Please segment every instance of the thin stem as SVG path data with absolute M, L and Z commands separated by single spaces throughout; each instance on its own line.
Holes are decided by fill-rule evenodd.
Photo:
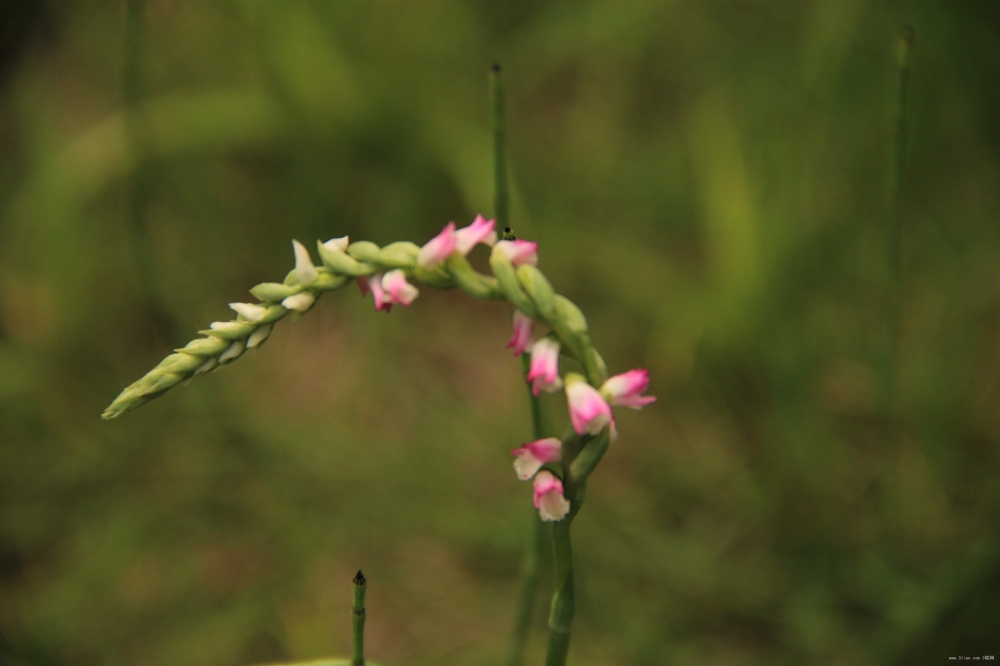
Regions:
M 125 129 L 128 148 L 135 166 L 129 180 L 126 213 L 138 275 L 138 281 L 146 298 L 156 333 L 165 339 L 172 340 L 183 336 L 163 299 L 154 268 L 152 249 L 148 240 L 149 205 L 154 177 L 149 159 L 150 129 L 148 119 L 140 108 L 148 93 L 142 73 L 146 56 L 144 31 L 146 0 L 127 0 L 123 41 L 123 65 L 122 97 L 125 110 Z
M 553 597 L 549 621 L 550 634 L 545 666 L 565 666 L 569 647 L 571 627 L 575 609 L 575 602 L 572 549 L 570 534 L 572 516 L 568 516 L 562 520 L 552 524 L 553 543 L 556 590 Z
M 899 354 L 902 312 L 902 244 L 903 240 L 902 205 L 902 186 L 904 170 L 904 154 L 907 135 L 906 117 L 905 113 L 909 79 L 909 59 L 914 39 L 914 30 L 910 27 L 905 27 L 900 37 L 898 47 L 898 95 L 895 113 L 895 136 L 891 187 L 892 205 L 892 219 L 887 250 L 887 262 L 889 273 L 889 334 L 885 380 L 891 431 L 894 440 L 901 436 L 901 422 L 898 392 Z
M 523 662 L 534 606 L 534 602 L 536 595 L 539 565 L 542 557 L 545 543 L 545 526 L 539 518 L 536 511 L 532 508 L 531 513 L 532 528 L 529 546 L 524 563 L 522 589 L 512 636 L 508 662 L 508 666 L 520 666 Z M 532 417 L 533 435 L 535 440 L 545 438 L 545 429 L 539 400 L 532 392 L 528 384 L 528 394 Z M 523 373 L 527 374 L 530 368 L 530 357 L 526 354 L 521 355 Z
M 491 127 L 494 143 L 493 147 L 494 169 L 494 211 L 497 229 L 502 230 L 509 226 L 509 201 L 505 141 L 504 104 L 500 64 L 495 63 L 491 68 Z
M 532 430 L 535 441 L 544 438 L 546 430 L 544 423 L 539 398 L 532 393 L 531 384 L 526 382 L 526 386 L 532 415 Z M 524 352 L 521 357 L 523 373 L 526 377 L 530 370 L 530 355 Z
M 366 580 L 361 570 L 359 570 L 353 580 L 352 629 L 352 653 L 351 666 L 364 666 L 365 662 L 364 655 L 364 636 Z

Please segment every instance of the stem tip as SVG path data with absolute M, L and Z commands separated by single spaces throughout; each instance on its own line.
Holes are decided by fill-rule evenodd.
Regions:
M 362 570 L 361 572 L 360 568 L 353 580 L 353 584 L 357 586 L 362 586 L 366 584 L 366 580 L 364 576 Z
M 494 62 L 490 68 L 490 71 L 494 74 L 500 74 L 501 72 L 501 67 L 499 63 L 495 62 Z

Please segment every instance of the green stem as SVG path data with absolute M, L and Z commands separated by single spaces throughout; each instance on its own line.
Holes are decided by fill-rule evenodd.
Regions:
M 889 272 L 889 331 L 888 348 L 885 361 L 886 365 L 885 379 L 889 418 L 893 439 L 898 439 L 901 434 L 901 423 L 898 393 L 899 354 L 902 312 L 902 244 L 903 240 L 902 205 L 902 185 L 904 170 L 904 155 L 907 133 L 905 112 L 909 80 L 909 58 L 914 39 L 914 30 L 908 26 L 902 31 L 898 46 L 898 94 L 895 118 L 895 135 L 891 186 L 892 206 L 892 219 L 887 250 L 887 261 Z
M 549 621 L 550 634 L 545 666 L 565 666 L 569 647 L 571 628 L 575 607 L 572 548 L 570 534 L 572 514 L 564 519 L 553 523 L 552 528 L 556 590 L 553 597 Z
M 491 127 L 494 143 L 493 149 L 494 167 L 494 212 L 497 226 L 500 231 L 509 226 L 509 201 L 505 144 L 504 101 L 500 65 L 496 63 L 491 68 Z
M 148 228 L 149 206 L 154 177 L 149 159 L 150 131 L 148 120 L 140 106 L 148 95 L 142 72 L 146 57 L 144 29 L 146 0 L 127 0 L 123 41 L 123 66 L 122 97 L 125 110 L 125 129 L 128 149 L 135 166 L 129 180 L 126 213 L 138 275 L 138 282 L 146 298 L 156 332 L 161 338 L 175 340 L 183 336 L 162 295 L 155 271 L 151 245 L 148 241 Z
M 508 666 L 520 666 L 523 662 L 533 611 L 537 587 L 538 571 L 543 552 L 545 540 L 545 526 L 539 518 L 536 511 L 532 508 L 531 513 L 532 529 L 529 546 L 525 559 L 521 594 L 511 642 L 511 646 L 508 661 Z M 533 435 L 535 440 L 544 438 L 545 429 L 539 400 L 532 392 L 529 384 L 528 393 L 532 416 Z M 530 368 L 530 358 L 528 354 L 521 354 L 523 373 L 527 374 Z
M 352 629 L 352 651 L 351 666 L 364 666 L 365 662 L 364 655 L 364 636 L 366 580 L 361 570 L 359 570 L 353 580 Z

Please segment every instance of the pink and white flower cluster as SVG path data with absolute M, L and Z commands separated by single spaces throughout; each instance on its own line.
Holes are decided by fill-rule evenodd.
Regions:
M 542 392 L 554 392 L 565 387 L 570 419 L 577 434 L 597 435 L 607 426 L 612 443 L 617 437 L 612 405 L 639 409 L 655 401 L 657 397 L 641 395 L 649 385 L 648 369 L 636 369 L 614 376 L 605 381 L 599 389 L 593 387 L 580 375 L 572 373 L 560 378 L 558 364 L 561 344 L 553 337 L 547 336 L 531 343 L 534 321 L 520 310 L 514 310 L 512 323 L 513 333 L 507 345 L 517 356 L 530 350 L 531 356 L 526 381 L 531 382 L 533 395 L 537 396 Z M 565 497 L 562 481 L 552 473 L 541 468 L 546 464 L 559 461 L 561 457 L 561 442 L 554 438 L 547 438 L 523 445 L 511 452 L 515 456 L 514 469 L 519 479 L 526 480 L 534 477 L 534 503 L 543 521 L 560 521 L 570 512 L 570 503 Z M 527 241 L 501 241 L 496 244 L 514 263 L 521 261 L 527 263 L 526 258 L 534 265 L 537 261 L 536 245 L 521 253 L 505 248 L 504 243 L 527 243 Z
M 423 246 L 417 256 L 417 264 L 425 269 L 433 270 L 456 251 L 466 257 L 476 244 L 482 243 L 491 246 L 497 243 L 497 235 L 495 231 L 495 220 L 486 220 L 482 215 L 478 215 L 469 226 L 456 230 L 455 222 L 449 222 L 440 233 Z
M 515 457 L 514 468 L 519 479 L 528 480 L 534 477 L 533 485 L 534 493 L 533 501 L 543 521 L 560 521 L 567 515 L 570 509 L 570 503 L 566 500 L 562 483 L 557 477 L 547 470 L 540 471 L 544 464 L 559 461 L 561 454 L 561 442 L 555 438 L 547 438 L 526 444 L 511 452 Z
M 408 307 L 419 294 L 418 289 L 407 281 L 403 269 L 396 269 L 383 274 L 377 273 L 367 277 L 358 277 L 357 281 L 363 297 L 371 291 L 375 304 L 375 310 L 389 313 L 394 304 L 399 304 Z

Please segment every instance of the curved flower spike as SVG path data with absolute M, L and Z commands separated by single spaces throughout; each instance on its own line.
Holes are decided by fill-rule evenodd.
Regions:
M 549 472 L 541 471 L 534 478 L 534 495 L 533 500 L 534 506 L 538 509 L 541 520 L 549 522 L 562 520 L 570 511 L 570 503 L 565 499 L 563 485 L 561 481 Z
M 505 348 L 513 348 L 513 352 L 515 356 L 519 356 L 525 352 L 531 345 L 531 338 L 534 322 L 532 319 L 519 310 L 515 309 L 513 315 L 513 333 L 511 338 Z
M 494 229 L 495 224 L 495 220 L 487 220 L 481 215 L 477 215 L 474 221 L 468 226 L 455 231 L 457 242 L 456 248 L 463 256 L 468 254 L 476 244 L 483 243 L 489 246 L 493 246 L 497 240 L 497 235 Z
M 581 435 L 587 433 L 597 435 L 605 426 L 613 425 L 613 415 L 610 407 L 598 391 L 588 384 L 582 376 L 570 372 L 566 377 L 566 392 L 571 420 L 575 431 Z
M 304 291 L 286 298 L 282 301 L 282 305 L 286 308 L 301 313 L 308 311 L 315 302 L 315 298 L 313 294 L 307 291 Z
M 306 285 L 313 281 L 319 275 L 311 260 L 308 250 L 298 240 L 293 240 L 293 247 L 296 260 L 295 272 L 299 282 L 302 285 Z
M 256 304 L 244 303 L 230 303 L 229 307 L 245 318 L 248 323 L 255 323 L 261 319 L 267 312 L 266 308 Z
M 644 396 L 640 395 L 648 386 L 649 382 L 648 369 L 635 369 L 609 378 L 602 386 L 600 392 L 607 400 L 610 405 L 628 407 L 637 410 L 657 400 L 655 396 Z
M 531 348 L 531 360 L 529 373 L 526 377 L 527 381 L 532 382 L 532 394 L 538 396 L 541 391 L 552 393 L 562 388 L 563 382 L 558 373 L 558 362 L 560 346 L 558 342 L 546 337 L 535 342 Z
M 513 465 L 519 480 L 527 480 L 534 476 L 545 463 L 558 461 L 561 456 L 561 441 L 556 438 L 546 438 L 525 444 L 511 452 L 516 458 Z
M 323 243 L 324 248 L 334 251 L 346 252 L 349 242 L 349 236 L 345 236 L 340 238 L 331 239 Z
M 397 303 L 402 305 L 408 307 L 419 294 L 418 288 L 408 283 L 402 270 L 396 269 L 386 273 L 381 280 L 381 288 L 386 292 L 391 303 Z
M 536 266 L 538 262 L 537 249 L 538 242 L 522 240 L 500 240 L 495 245 L 495 249 L 501 251 L 513 265 L 529 264 Z
M 429 270 L 433 270 L 456 250 L 458 239 L 455 230 L 455 222 L 449 222 L 440 233 L 421 248 L 417 257 L 417 264 Z
M 368 286 L 373 296 L 375 304 L 375 312 L 383 311 L 388 314 L 391 310 L 392 304 L 391 298 L 387 295 L 383 287 L 382 280 L 383 274 L 372 274 L 368 281 Z

